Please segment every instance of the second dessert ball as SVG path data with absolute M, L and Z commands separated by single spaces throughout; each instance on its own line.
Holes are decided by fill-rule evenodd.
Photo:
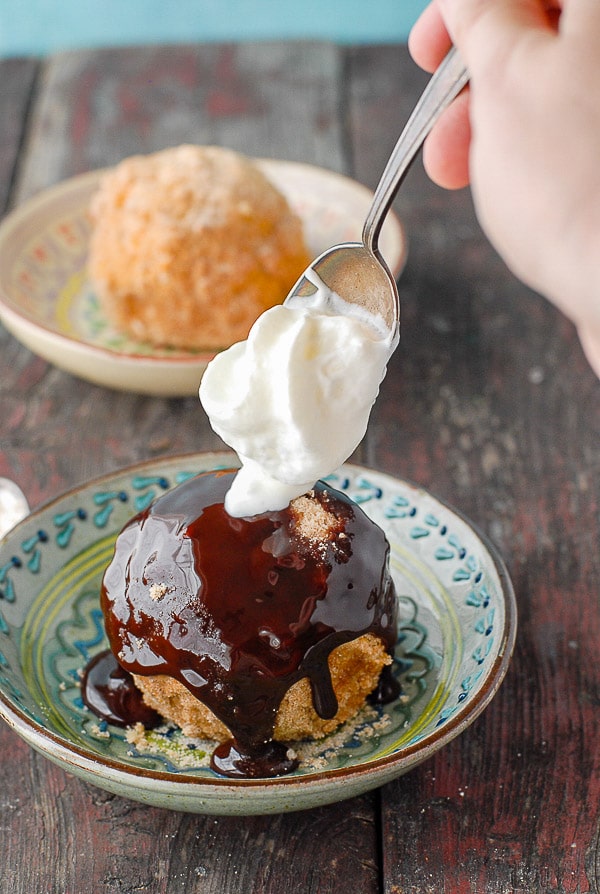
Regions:
M 91 204 L 93 228 L 90 245 L 89 276 L 111 323 L 134 338 L 162 346 L 205 349 L 221 348 L 245 338 L 254 320 L 267 308 L 282 301 L 309 262 L 301 222 L 285 198 L 250 159 L 221 147 L 184 145 L 145 156 L 129 157 L 104 176 Z

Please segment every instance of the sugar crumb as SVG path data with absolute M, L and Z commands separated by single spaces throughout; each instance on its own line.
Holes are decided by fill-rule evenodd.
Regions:
M 342 524 L 336 516 L 325 508 L 319 500 L 315 499 L 314 495 L 306 494 L 293 500 L 290 507 L 294 521 L 294 532 L 299 536 L 313 543 L 318 543 L 331 540 L 332 536 L 340 530 Z
M 94 736 L 99 738 L 110 739 L 111 735 L 107 729 L 101 729 L 98 724 L 93 724 L 90 729 L 91 732 Z
M 287 759 L 299 758 L 301 769 L 315 772 L 327 769 L 336 758 L 341 748 L 352 741 L 356 744 L 370 742 L 389 728 L 392 719 L 386 714 L 381 715 L 378 711 L 370 706 L 365 706 L 361 711 L 333 732 L 322 739 L 305 740 L 288 743 Z M 127 752 L 129 757 L 144 755 L 160 755 L 179 768 L 200 768 L 209 766 L 212 752 L 217 742 L 189 737 L 173 724 L 168 724 L 155 730 L 146 730 L 140 722 L 126 729 L 125 740 L 136 749 Z
M 163 583 L 155 583 L 151 585 L 149 592 L 150 598 L 154 601 L 159 601 L 165 596 L 169 589 L 167 585 Z
M 210 756 L 216 743 L 186 736 L 179 728 L 168 724 L 155 730 L 146 730 L 140 722 L 131 727 L 127 728 L 125 735 L 127 742 L 135 747 L 137 754 L 161 755 L 178 768 L 190 769 L 209 766 Z M 129 755 L 135 757 L 135 752 L 131 751 Z

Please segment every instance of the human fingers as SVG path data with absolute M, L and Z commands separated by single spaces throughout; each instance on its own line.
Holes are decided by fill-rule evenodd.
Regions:
M 468 158 L 470 131 L 467 96 L 464 92 L 451 105 L 438 120 L 425 142 L 423 149 L 423 164 L 431 180 L 443 187 L 449 189 L 456 189 L 467 185 L 469 181 Z M 450 48 L 451 41 L 439 10 L 436 0 L 432 0 L 416 22 L 409 36 L 409 49 L 416 63 L 427 71 L 434 72 Z
M 488 46 L 498 47 L 498 39 L 511 49 L 516 42 L 516 35 L 532 28 L 554 30 L 551 19 L 553 13 L 560 14 L 562 0 L 459 0 L 432 0 L 415 24 L 409 38 L 409 48 L 417 64 L 431 72 L 436 68 L 450 47 L 451 41 L 446 24 L 457 27 L 460 39 L 461 29 L 468 33 L 469 28 L 481 27 L 481 19 L 488 15 L 490 32 L 485 39 L 484 54 Z M 431 179 L 439 185 L 451 189 L 463 187 L 469 183 L 469 148 L 471 136 L 467 91 L 456 100 L 435 125 L 424 146 L 423 159 L 426 170 Z M 445 25 L 443 17 L 446 7 L 450 8 L 449 20 Z
M 568 0 L 561 18 L 560 29 L 562 34 L 569 35 L 583 36 L 597 43 L 600 41 L 600 3 L 596 0 Z
M 445 14 L 452 20 L 455 11 L 442 14 L 442 10 L 449 8 L 449 4 L 457 5 L 454 0 L 450 0 L 446 3 L 441 0 L 432 0 L 413 25 L 408 40 L 408 48 L 415 62 L 426 71 L 433 72 L 437 67 L 451 46 L 451 40 L 444 19 Z M 563 0 L 530 0 L 529 8 L 518 0 L 514 5 L 522 24 L 556 30 L 562 12 Z M 589 13 L 596 15 L 600 14 L 600 4 L 595 0 L 580 0 L 569 5 L 577 16 L 583 19 Z M 505 13 L 508 21 L 513 21 L 513 16 L 508 6 L 503 2 L 501 12 Z M 485 5 L 476 0 L 471 4 L 474 8 Z M 469 12 L 455 15 L 467 16 Z
M 439 9 L 436 0 L 432 0 L 414 24 L 408 37 L 408 48 L 415 62 L 426 71 L 433 72 L 437 67 L 449 49 L 451 44 L 450 38 Z
M 457 46 L 473 77 L 481 71 L 504 63 L 524 35 L 532 31 L 551 32 L 551 27 L 543 0 L 459 0 L 437 0 L 438 6 L 453 41 Z
M 469 149 L 471 134 L 469 116 L 468 93 L 462 92 L 440 117 L 425 142 L 423 149 L 423 164 L 428 175 L 433 182 L 447 189 L 457 189 L 468 185 L 470 179 L 469 172 Z

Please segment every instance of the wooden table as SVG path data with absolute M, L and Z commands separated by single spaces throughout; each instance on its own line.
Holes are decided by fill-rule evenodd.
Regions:
M 185 815 L 131 803 L 79 782 L 34 753 L 2 723 L 0 730 L 0 890 L 17 894 L 125 892 L 244 892 L 350 892 L 361 894 L 420 892 L 600 892 L 600 660 L 600 386 L 583 357 L 571 324 L 515 280 L 487 243 L 475 220 L 468 191 L 448 194 L 431 185 L 417 164 L 395 206 L 408 230 L 411 254 L 401 284 L 403 334 L 356 460 L 422 484 L 466 513 L 496 542 L 510 569 L 520 606 L 520 631 L 511 670 L 497 697 L 476 723 L 428 762 L 383 789 L 345 803 L 302 813 L 241 819 Z M 300 160 L 345 172 L 373 187 L 424 80 L 402 46 L 338 48 L 328 44 L 276 43 L 129 49 L 59 55 L 48 60 L 7 60 L 0 63 L 0 208 L 8 209 L 52 182 L 127 156 L 186 141 L 225 144 L 249 154 Z M 0 361 L 1 473 L 18 481 L 34 507 L 78 482 L 143 459 L 218 447 L 196 399 L 159 399 L 103 390 L 52 368 L 2 331 Z

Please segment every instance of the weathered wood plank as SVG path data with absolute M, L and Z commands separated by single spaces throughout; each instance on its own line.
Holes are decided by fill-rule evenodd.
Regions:
M 225 144 L 251 155 L 299 159 L 344 171 L 348 165 L 343 145 L 339 98 L 341 67 L 339 52 L 332 46 L 301 43 L 131 49 L 67 53 L 46 62 L 21 162 L 17 194 L 18 201 L 63 178 L 112 163 L 129 154 L 146 152 L 188 141 Z M 14 476 L 29 494 L 33 506 L 71 484 L 153 455 L 178 453 L 220 447 L 195 399 L 172 401 L 104 391 L 44 364 L 11 341 L 10 349 L 16 358 L 0 385 L 0 395 L 8 408 L 5 432 L 4 473 Z M 74 425 L 80 440 L 69 450 L 62 450 L 65 435 Z M 292 95 L 295 114 L 288 114 Z M 57 466 L 53 476 L 44 466 Z
M 328 44 L 251 44 L 184 47 L 158 47 L 68 53 L 54 57 L 45 66 L 40 97 L 34 111 L 27 154 L 24 159 L 18 192 L 19 201 L 48 185 L 76 173 L 113 164 L 128 155 L 154 151 L 183 142 L 224 145 L 251 155 L 301 160 L 343 171 L 347 165 L 342 146 L 337 87 L 339 80 L 339 52 Z M 290 115 L 290 100 L 293 95 L 293 111 Z
M 403 337 L 376 407 L 366 446 L 369 464 L 421 483 L 466 512 L 499 545 L 513 576 L 520 608 L 520 632 L 514 663 L 498 696 L 477 724 L 425 766 L 383 790 L 383 847 L 385 892 L 598 891 L 600 808 L 599 702 L 600 572 L 598 510 L 600 502 L 600 385 L 585 363 L 572 327 L 555 310 L 513 278 L 479 232 L 467 191 L 449 195 L 430 184 L 418 162 L 404 184 L 396 204 L 409 232 L 409 262 L 401 283 Z M 424 80 L 402 51 L 390 47 L 360 49 L 352 53 L 350 114 L 356 175 L 373 185 Z
M 318 894 L 340 894 L 351 877 L 353 892 L 375 894 L 379 891 L 377 851 L 369 844 L 376 838 L 374 796 L 358 798 L 342 807 L 331 807 L 271 817 L 205 817 L 149 808 L 108 794 L 72 778 L 18 742 L 21 760 L 17 772 L 1 795 L 4 827 L 0 880 L 5 890 L 17 893 L 89 891 L 98 894 L 129 894 L 135 890 L 158 894 L 278 894 L 286 890 Z M 35 848 L 24 852 L 35 839 Z
M 270 894 L 298 890 L 318 894 L 346 890 L 349 875 L 356 894 L 375 894 L 379 889 L 377 794 L 297 815 L 243 819 L 195 817 L 144 807 L 110 796 L 69 776 L 27 748 L 4 724 L 0 724 L 0 789 L 6 820 L 0 875 L 0 889 L 22 894 L 38 891 L 150 892 L 214 892 Z M 90 168 L 112 164 L 123 156 L 188 141 L 223 143 L 250 154 L 303 160 L 344 171 L 349 166 L 344 147 L 342 53 L 331 46 L 272 44 L 112 51 L 66 54 L 47 61 L 22 157 L 17 198 L 21 201 L 51 183 Z M 110 392 L 74 378 L 47 365 L 11 340 L 10 354 L 1 357 L 0 408 L 2 415 L 1 473 L 15 478 L 35 505 L 88 478 L 141 459 L 219 447 L 196 399 L 168 400 Z
M 27 112 L 38 65 L 35 59 L 14 58 L 16 59 L 0 59 L 0 118 L 2 125 L 0 132 L 0 215 L 7 206 L 16 171 L 16 164 L 24 132 Z
M 467 193 L 447 194 L 428 183 L 418 163 L 403 187 L 396 205 L 409 231 L 409 263 L 402 279 L 403 339 L 383 387 L 361 455 L 372 466 L 418 481 L 458 506 L 495 540 L 509 564 L 520 602 L 521 626 L 515 660 L 500 694 L 475 725 L 432 760 L 376 794 L 305 814 L 247 819 L 193 817 L 142 807 L 86 786 L 31 752 L 4 724 L 0 724 L 0 785 L 3 826 L 0 888 L 24 894 L 37 890 L 80 891 L 82 879 L 97 892 L 276 892 L 288 890 L 377 892 L 599 892 L 600 804 L 598 753 L 599 529 L 600 407 L 598 383 L 585 364 L 571 326 L 544 302 L 514 281 L 480 233 Z M 69 54 L 49 61 L 33 113 L 19 180 L 18 200 L 63 177 L 184 140 L 223 143 L 249 153 L 299 159 L 347 171 L 373 186 L 424 80 L 400 47 L 376 47 L 340 52 L 326 45 L 250 45 Z M 0 381 L 1 436 L 0 471 L 17 479 L 34 505 L 76 482 L 140 459 L 218 446 L 195 399 L 170 401 L 109 392 L 55 370 L 4 335 Z M 379 880 L 377 805 L 382 798 L 382 876 Z
M 0 63 L 0 119 L 2 123 L 0 130 L 0 216 L 9 208 L 14 189 L 21 149 L 25 136 L 30 105 L 39 63 L 33 59 L 2 59 Z M 25 393 L 39 378 L 40 372 L 45 366 L 41 361 L 37 361 L 8 334 L 0 324 L 0 350 L 2 369 L 0 388 L 0 398 L 2 414 L 0 425 L 0 473 L 24 482 L 28 476 L 19 474 L 20 459 L 11 462 L 7 454 L 11 440 L 10 432 L 19 429 L 26 412 Z

